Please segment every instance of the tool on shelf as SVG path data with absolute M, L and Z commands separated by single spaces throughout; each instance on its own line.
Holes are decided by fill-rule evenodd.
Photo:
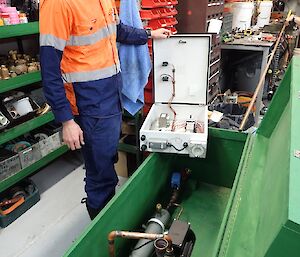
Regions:
M 16 50 L 9 50 L 8 55 L 4 57 L 0 57 L 0 66 L 1 64 L 0 73 L 0 79 L 5 80 L 16 77 L 23 74 L 35 72 L 40 70 L 40 64 L 37 58 L 31 56 L 27 54 L 22 54 L 17 52 L 19 51 Z

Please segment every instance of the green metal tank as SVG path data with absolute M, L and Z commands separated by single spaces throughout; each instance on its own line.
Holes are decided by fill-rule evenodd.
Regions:
M 161 202 L 169 189 L 170 176 L 172 172 L 184 168 L 192 169 L 192 174 L 186 185 L 185 190 L 181 197 L 181 203 L 184 209 L 180 219 L 191 222 L 191 227 L 196 235 L 196 241 L 193 252 L 191 257 L 300 257 L 300 251 L 300 69 L 300 58 L 294 58 L 273 100 L 269 110 L 256 133 L 247 135 L 242 133 L 214 129 L 210 129 L 207 159 L 193 159 L 175 155 L 153 154 L 149 156 L 124 186 L 108 204 L 66 253 L 64 257 L 108 257 L 107 234 L 114 230 L 136 231 L 151 215 L 157 203 Z M 129 256 L 131 244 L 130 240 L 118 239 L 116 243 L 116 256 L 121 257 Z

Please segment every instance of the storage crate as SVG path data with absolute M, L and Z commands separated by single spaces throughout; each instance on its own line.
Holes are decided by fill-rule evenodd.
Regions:
M 0 118 L 5 119 L 7 119 L 6 122 L 6 124 L 0 124 L 0 132 L 5 129 L 7 128 L 10 123 L 9 118 L 8 120 L 7 118 L 0 110 Z
M 179 22 L 175 19 L 177 18 L 164 18 L 162 19 L 150 20 L 147 25 L 146 28 L 149 28 L 155 30 L 155 29 L 169 27 L 177 24 Z
M 148 9 L 140 10 L 140 13 L 141 19 L 145 20 L 149 20 L 166 17 L 173 16 L 177 15 L 178 12 L 177 11 L 175 8 L 157 8 L 155 9 Z
M 47 155 L 58 148 L 62 145 L 61 141 L 60 132 L 57 132 L 47 138 L 39 142 L 39 145 L 42 158 L 43 157 Z
M 52 144 L 53 150 L 55 150 L 59 148 L 62 144 L 60 133 L 61 132 L 58 132 L 56 133 L 51 136 L 50 137 L 51 141 L 52 139 Z
M 147 20 L 156 19 L 160 17 L 160 13 L 158 9 L 150 9 L 148 10 L 140 10 L 140 16 L 142 20 Z
M 25 180 L 20 182 L 12 187 L 18 186 L 25 187 L 25 192 L 27 187 L 28 189 L 27 193 L 29 194 L 25 197 L 25 202 L 18 207 L 13 211 L 10 213 L 6 215 L 1 215 L 0 213 L 0 227 L 4 228 L 5 227 L 6 227 L 14 221 L 29 209 L 40 200 L 40 196 L 39 191 L 35 184 L 34 184 L 31 180 L 27 179 Z M 11 189 L 7 189 L 5 192 L 1 193 L 0 197 L 0 201 L 6 197 L 6 193 Z
M 5 0 L 0 0 L 0 7 L 7 7 L 8 5 L 7 1 Z
M 38 142 L 30 147 L 27 148 L 18 153 L 19 155 L 20 160 L 22 168 L 23 169 L 29 166 L 35 162 L 41 159 L 42 155 L 41 156 L 40 146 Z
M 176 0 L 142 0 L 141 3 L 141 7 L 144 8 L 152 8 L 163 7 L 173 5 L 177 5 L 178 3 L 178 1 Z
M 19 157 L 19 155 L 5 149 L 1 149 L 0 152 L 0 181 L 1 181 L 15 174 L 19 171 L 21 170 L 21 165 Z

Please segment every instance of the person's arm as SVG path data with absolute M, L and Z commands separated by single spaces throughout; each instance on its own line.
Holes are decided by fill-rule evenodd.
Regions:
M 291 15 L 285 20 L 288 22 L 294 21 L 298 27 L 299 25 L 300 27 L 300 17 L 299 17 L 295 15 Z
M 84 144 L 81 128 L 74 122 L 70 104 L 66 96 L 60 68 L 61 60 L 63 55 L 63 51 L 69 38 L 72 24 L 72 13 L 69 6 L 65 0 L 48 0 L 41 3 L 40 12 L 40 57 L 43 86 L 43 90 L 46 98 L 51 107 L 57 122 L 61 122 L 63 125 L 63 135 L 64 141 L 72 150 L 80 148 L 80 143 Z
M 300 27 L 300 17 L 296 16 L 295 15 L 294 20 L 298 27 L 299 25 Z
M 146 31 L 145 29 L 140 29 L 136 28 L 126 25 L 121 22 L 117 25 L 117 42 L 119 42 L 125 44 L 130 44 L 141 45 L 146 44 L 149 38 L 149 36 Z M 154 30 L 150 32 L 150 37 L 156 39 L 162 39 L 170 37 L 171 33 L 171 31 L 163 28 L 155 30 Z

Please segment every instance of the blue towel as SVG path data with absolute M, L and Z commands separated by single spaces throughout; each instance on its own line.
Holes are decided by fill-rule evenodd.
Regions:
M 147 45 L 133 45 L 119 44 L 119 55 L 123 81 L 123 87 L 122 91 L 123 97 L 123 106 L 131 115 L 135 115 L 143 106 L 144 102 L 144 87 L 146 86 L 151 69 L 151 63 L 148 46 Z M 120 9 L 120 20 L 125 24 L 137 28 L 143 28 L 142 22 L 139 13 L 136 0 L 121 0 Z

